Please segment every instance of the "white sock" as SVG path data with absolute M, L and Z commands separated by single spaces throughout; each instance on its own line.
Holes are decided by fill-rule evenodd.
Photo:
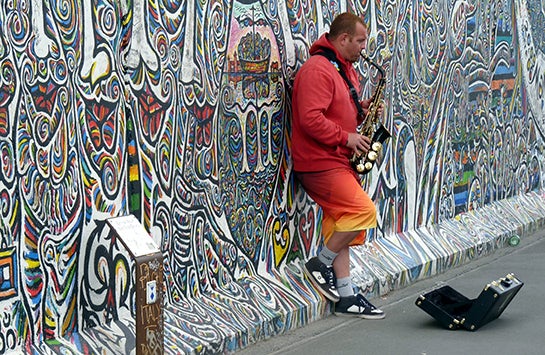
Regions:
M 354 289 L 353 289 L 350 276 L 346 277 L 337 279 L 336 284 L 337 290 L 341 298 L 353 296 L 354 294 Z
M 327 248 L 328 247 L 324 245 L 320 252 L 318 256 L 318 258 L 320 261 L 328 266 L 332 266 L 333 261 L 338 254 L 333 252 Z

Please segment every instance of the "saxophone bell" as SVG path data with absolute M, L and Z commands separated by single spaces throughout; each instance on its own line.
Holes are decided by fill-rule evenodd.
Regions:
M 374 133 L 372 140 L 372 150 L 378 153 L 380 153 L 386 140 L 391 137 L 391 134 L 385 126 L 381 123 L 380 122 L 380 126 L 378 128 Z

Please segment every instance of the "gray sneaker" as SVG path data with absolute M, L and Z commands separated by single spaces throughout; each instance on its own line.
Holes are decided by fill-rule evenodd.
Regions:
M 377 308 L 373 305 L 361 294 L 356 294 L 358 295 L 347 297 L 342 297 L 339 302 L 335 303 L 334 307 L 334 311 L 335 315 L 342 316 L 349 316 L 362 318 L 367 319 L 381 319 L 385 318 L 385 313 L 381 310 Z
M 318 257 L 313 257 L 305 264 L 303 270 L 306 275 L 312 283 L 325 297 L 334 302 L 337 302 L 341 299 L 336 288 L 336 279 L 333 268 L 334 267 L 328 266 L 320 261 Z

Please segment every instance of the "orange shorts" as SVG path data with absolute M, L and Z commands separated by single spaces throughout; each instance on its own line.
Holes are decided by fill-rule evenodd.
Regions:
M 318 172 L 311 172 L 297 173 L 297 177 L 300 182 L 307 193 L 322 209 L 323 213 L 322 226 L 322 234 L 326 244 L 335 231 L 354 231 L 359 230 L 363 231 L 350 243 L 351 246 L 356 245 L 361 245 L 365 242 L 366 230 L 370 228 L 376 227 L 376 208 L 373 202 L 368 195 L 363 189 L 357 176 L 350 168 L 338 168 L 336 169 Z

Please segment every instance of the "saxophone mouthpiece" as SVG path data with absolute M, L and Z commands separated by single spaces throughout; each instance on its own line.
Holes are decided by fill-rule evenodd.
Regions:
M 369 64 L 375 68 L 377 69 L 380 74 L 380 76 L 382 79 L 385 75 L 383 68 L 379 65 L 370 59 L 371 58 L 362 52 L 364 51 L 360 52 L 360 56 Z

